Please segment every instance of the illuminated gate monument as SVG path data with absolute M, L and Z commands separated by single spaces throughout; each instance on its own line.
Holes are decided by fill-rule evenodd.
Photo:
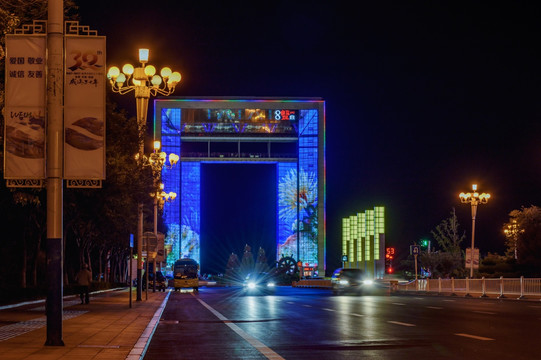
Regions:
M 277 182 L 276 247 L 276 261 L 283 256 L 291 256 L 296 260 L 301 260 L 305 266 L 315 267 L 322 276 L 325 269 L 325 133 L 324 101 L 319 98 L 260 98 L 256 99 L 236 98 L 169 98 L 155 100 L 155 136 L 162 141 L 163 152 L 180 154 L 180 166 L 163 170 L 163 181 L 167 190 L 176 192 L 180 197 L 174 202 L 165 204 L 164 219 L 169 229 L 165 240 L 169 264 L 179 257 L 191 257 L 200 263 L 200 214 L 201 164 L 216 163 L 270 164 L 276 165 Z

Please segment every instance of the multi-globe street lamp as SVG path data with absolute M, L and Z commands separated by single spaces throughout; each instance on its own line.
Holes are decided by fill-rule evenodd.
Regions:
M 489 193 L 483 193 L 479 194 L 477 191 L 477 185 L 473 183 L 472 187 L 473 193 L 465 193 L 463 192 L 458 195 L 462 203 L 471 203 L 472 225 L 471 245 L 470 268 L 470 278 L 473 278 L 474 258 L 474 246 L 475 226 L 475 222 L 478 204 L 486 204 L 491 196 Z
M 176 86 L 181 79 L 180 73 L 172 71 L 168 66 L 161 69 L 160 75 L 156 74 L 156 68 L 148 64 L 149 54 L 149 49 L 139 49 L 139 56 L 140 66 L 135 67 L 130 64 L 126 64 L 122 67 L 122 71 L 116 66 L 109 68 L 107 75 L 113 92 L 123 95 L 133 91 L 136 99 L 137 123 L 140 136 L 138 140 L 139 142 L 139 157 L 143 159 L 144 153 L 144 131 L 147 121 L 148 103 L 150 96 L 162 95 L 167 96 L 171 95 L 174 91 Z M 142 301 L 142 272 L 143 268 L 142 257 L 143 215 L 143 204 L 139 202 L 138 207 L 137 253 L 138 257 L 137 262 L 137 301 Z
M 512 240 L 514 248 L 514 259 L 516 260 L 518 257 L 517 245 L 518 239 L 518 234 L 524 232 L 524 230 L 519 228 L 518 224 L 516 219 L 512 219 L 511 223 L 507 225 L 507 229 L 504 229 L 504 233 L 507 238 L 511 240 Z
M 154 234 L 157 239 L 158 233 L 157 225 L 158 215 L 158 206 L 162 207 L 165 202 L 173 201 L 176 198 L 177 194 L 173 192 L 166 193 L 164 190 L 164 185 L 161 181 L 161 173 L 164 167 L 170 169 L 178 162 L 179 156 L 173 153 L 167 154 L 161 150 L 161 145 L 160 141 L 154 141 L 154 151 L 148 158 L 148 162 L 152 169 L 154 181 L 155 191 L 149 194 L 154 200 Z M 156 278 L 156 262 L 154 260 L 153 272 L 155 280 Z M 154 281 L 153 292 L 155 292 L 156 281 Z

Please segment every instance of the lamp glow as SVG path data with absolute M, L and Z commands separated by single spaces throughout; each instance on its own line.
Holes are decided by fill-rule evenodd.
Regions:
M 144 70 L 146 76 L 151 77 L 155 75 L 156 73 L 156 68 L 152 65 L 147 65 Z
M 172 72 L 172 70 L 168 67 L 164 67 L 163 69 L 162 67 L 160 74 L 163 78 L 167 78 L 171 76 Z
M 114 66 L 110 68 L 108 72 L 108 78 L 113 80 L 117 78 L 119 76 L 120 72 L 119 68 L 115 66 Z
M 131 76 L 134 72 L 134 68 L 133 65 L 129 64 L 125 64 L 122 69 L 122 72 L 127 75 Z
M 139 61 L 142 63 L 144 63 L 148 62 L 149 58 L 149 49 L 139 49 Z

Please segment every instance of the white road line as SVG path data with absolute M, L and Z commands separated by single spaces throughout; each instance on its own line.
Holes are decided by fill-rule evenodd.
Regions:
M 324 308 L 321 309 L 323 310 L 332 312 L 336 311 L 334 309 Z
M 407 304 L 394 302 L 391 304 L 400 306 L 404 306 Z
M 254 337 L 247 333 L 243 330 L 220 313 L 205 302 L 199 298 L 196 298 L 201 304 L 222 321 L 229 327 L 245 340 L 249 343 L 260 352 L 267 358 L 273 360 L 285 360 L 285 359 Z
M 403 326 L 412 327 L 417 326 L 414 324 L 406 323 L 402 322 L 394 321 L 386 321 L 389 323 Z
M 351 313 L 352 316 L 363 317 L 364 317 L 364 315 L 355 313 Z
M 455 335 L 463 337 L 471 338 L 473 339 L 485 341 L 491 341 L 495 339 L 484 337 L 468 334 L 460 333 L 456 333 Z
M 497 313 L 492 312 L 482 311 L 473 311 L 474 313 L 483 314 L 491 315 L 495 315 Z
M 294 302 L 288 301 L 285 303 L 290 304 L 296 304 Z
M 441 301 L 448 302 L 454 302 L 457 300 L 445 299 Z
M 432 309 L 436 309 L 438 310 L 443 309 L 443 307 L 431 306 L 426 306 L 426 308 Z
M 306 304 L 301 305 L 304 307 L 310 308 L 313 306 Z

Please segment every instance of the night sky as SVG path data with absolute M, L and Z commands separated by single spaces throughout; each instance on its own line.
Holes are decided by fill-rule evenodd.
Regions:
M 532 205 L 541 205 L 541 187 L 540 56 L 539 47 L 541 35 L 539 6 L 535 2 L 451 1 L 272 1 L 107 1 L 79 1 L 81 23 L 107 36 L 108 66 L 135 63 L 139 46 L 151 48 L 150 62 L 158 67 L 168 65 L 182 73 L 183 77 L 175 96 L 240 96 L 321 97 L 326 101 L 327 187 L 327 262 L 329 269 L 339 266 L 342 218 L 379 205 L 387 207 L 387 243 L 399 248 L 399 257 L 404 256 L 409 245 L 426 236 L 456 207 L 461 229 L 467 233 L 466 247 L 470 244 L 471 218 L 469 205 L 460 204 L 458 194 L 477 182 L 480 191 L 492 193 L 491 201 L 479 208 L 476 225 L 476 243 L 484 254 L 488 251 L 504 253 L 502 226 L 511 210 Z M 135 109 L 134 100 L 126 106 Z

